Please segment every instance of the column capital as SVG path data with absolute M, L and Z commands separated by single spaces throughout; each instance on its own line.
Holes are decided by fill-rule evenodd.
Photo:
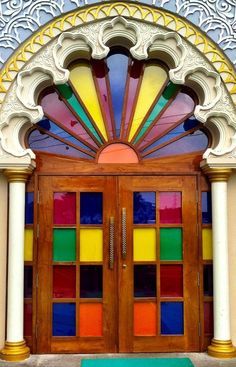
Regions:
M 4 170 L 4 174 L 7 178 L 9 183 L 10 182 L 26 182 L 28 178 L 32 173 L 32 170 L 29 168 L 20 169 L 16 168 L 17 169 L 8 169 Z
M 232 169 L 228 168 L 211 168 L 207 166 L 203 166 L 202 169 L 203 173 L 209 177 L 210 182 L 227 182 L 232 172 Z

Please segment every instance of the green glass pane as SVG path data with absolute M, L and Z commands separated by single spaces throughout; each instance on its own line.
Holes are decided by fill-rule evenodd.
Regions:
M 66 99 L 69 104 L 91 132 L 100 143 L 102 143 L 102 141 L 94 127 L 88 117 L 80 103 L 74 94 L 73 91 L 69 85 L 65 84 L 61 85 L 57 85 L 57 88 L 61 95 Z
M 160 97 L 156 103 L 154 107 L 143 126 L 135 140 L 136 144 L 140 138 L 144 135 L 149 127 L 157 117 L 172 97 L 173 97 L 180 87 L 170 82 L 163 92 L 163 93 Z
M 59 228 L 53 230 L 53 261 L 75 261 L 76 259 L 76 230 L 73 228 Z
M 160 259 L 163 260 L 182 260 L 183 257 L 182 252 L 182 229 L 180 228 L 161 228 L 160 231 Z

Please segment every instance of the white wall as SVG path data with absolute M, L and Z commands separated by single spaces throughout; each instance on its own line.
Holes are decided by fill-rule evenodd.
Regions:
M 228 210 L 229 216 L 228 214 L 229 232 L 229 267 L 230 275 L 229 280 L 230 294 L 231 322 L 232 342 L 236 347 L 236 172 L 230 178 L 228 185 Z
M 6 265 L 7 243 L 7 181 L 5 177 L 0 173 L 0 350 L 4 346 L 5 336 L 5 321 L 6 299 Z

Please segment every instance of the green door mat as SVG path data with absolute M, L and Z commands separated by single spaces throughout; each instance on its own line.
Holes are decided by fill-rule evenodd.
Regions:
M 81 367 L 194 367 L 194 366 L 189 358 L 111 358 L 109 359 L 83 359 L 81 362 Z

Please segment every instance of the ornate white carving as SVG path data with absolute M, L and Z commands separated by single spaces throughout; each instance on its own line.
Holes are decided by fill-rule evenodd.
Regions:
M 94 3 L 94 0 L 0 0 L 0 64 L 5 62 L 7 59 L 20 44 L 41 26 L 55 17 L 77 7 Z M 234 0 L 145 0 L 150 4 L 169 10 L 186 18 L 198 26 L 223 49 L 235 65 L 236 63 L 235 51 L 236 49 L 236 4 Z M 100 0 L 102 3 L 106 0 Z

